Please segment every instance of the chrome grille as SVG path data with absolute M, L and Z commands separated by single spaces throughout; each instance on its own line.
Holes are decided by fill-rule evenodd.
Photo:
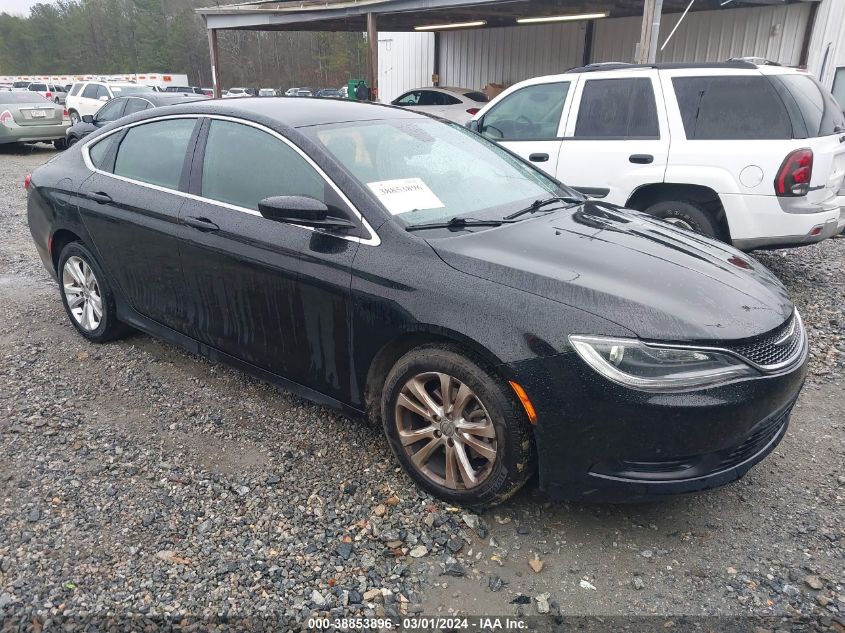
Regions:
M 729 346 L 730 350 L 746 359 L 753 364 L 764 369 L 774 369 L 790 364 L 800 355 L 803 347 L 805 334 L 800 317 L 795 311 L 791 318 L 783 325 L 774 331 L 751 342 Z

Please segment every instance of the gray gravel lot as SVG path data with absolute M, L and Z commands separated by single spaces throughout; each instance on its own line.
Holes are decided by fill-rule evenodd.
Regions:
M 845 238 L 815 246 L 756 255 L 789 286 L 809 329 L 813 347 L 810 376 L 783 444 L 741 482 L 720 490 L 649 505 L 596 506 L 547 502 L 532 484 L 509 503 L 479 517 L 447 506 L 417 490 L 398 468 L 378 430 L 143 335 L 98 347 L 77 336 L 64 314 L 57 289 L 37 257 L 26 224 L 23 176 L 55 153 L 43 147 L 0 150 L 0 629 L 40 631 L 45 620 L 81 621 L 132 614 L 180 618 L 238 618 L 267 616 L 293 628 L 313 613 L 366 615 L 433 614 L 538 614 L 590 615 L 659 614 L 663 623 L 681 615 L 806 615 L 817 629 L 845 632 L 845 311 Z

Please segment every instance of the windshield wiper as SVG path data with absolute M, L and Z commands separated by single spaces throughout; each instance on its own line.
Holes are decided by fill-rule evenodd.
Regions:
M 483 227 L 494 227 L 499 226 L 505 223 L 510 223 L 513 221 L 507 218 L 501 219 L 481 220 L 470 218 L 454 217 L 446 222 L 433 222 L 406 226 L 406 231 L 414 231 L 427 229 L 446 228 Z
M 543 207 L 556 202 L 561 202 L 573 204 L 583 204 L 586 199 L 577 198 L 569 196 L 558 196 L 535 200 L 532 204 L 525 208 L 504 217 L 503 220 L 512 220 L 528 213 L 532 213 L 538 211 Z

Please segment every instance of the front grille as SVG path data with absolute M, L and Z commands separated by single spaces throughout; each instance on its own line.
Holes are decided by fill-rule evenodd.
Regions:
M 796 312 L 784 325 L 772 332 L 748 343 L 733 345 L 727 348 L 763 369 L 774 368 L 785 365 L 796 359 L 801 354 L 804 338 L 803 326 Z

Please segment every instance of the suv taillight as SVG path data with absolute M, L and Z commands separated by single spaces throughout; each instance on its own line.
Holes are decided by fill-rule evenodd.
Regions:
M 45 93 L 45 97 L 47 98 L 51 98 L 52 97 L 52 93 L 48 91 L 48 92 Z
M 778 171 L 775 181 L 775 191 L 777 196 L 802 196 L 808 193 L 812 174 L 813 160 L 813 151 L 808 148 L 803 148 L 794 151 L 787 155 Z

